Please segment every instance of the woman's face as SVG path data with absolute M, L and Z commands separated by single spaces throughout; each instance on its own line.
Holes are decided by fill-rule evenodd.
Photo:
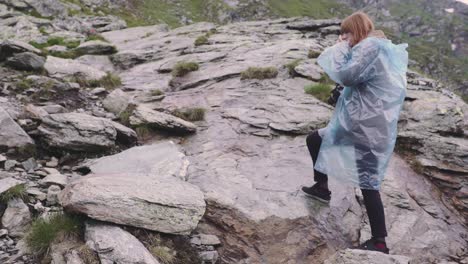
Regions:
M 343 33 L 340 35 L 342 40 L 344 41 L 348 41 L 348 42 L 352 48 L 353 45 L 354 47 L 354 37 L 352 33 L 348 32 L 347 33 Z

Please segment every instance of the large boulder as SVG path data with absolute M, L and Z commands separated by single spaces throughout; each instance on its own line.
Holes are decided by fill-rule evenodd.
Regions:
M 91 249 L 98 253 L 100 260 L 102 264 L 122 263 L 129 264 L 159 264 L 159 263 L 144 246 L 139 240 L 129 233 L 117 226 L 100 223 L 88 222 L 86 225 L 85 238 L 87 245 L 89 245 Z
M 33 145 L 34 143 L 32 139 L 29 136 L 11 117 L 4 109 L 0 107 L 0 148 L 24 148 Z
M 94 174 L 82 178 L 67 185 L 60 197 L 61 204 L 67 210 L 83 213 L 94 219 L 148 229 L 165 233 L 176 234 L 188 234 L 195 229 L 205 211 L 204 195 L 198 188 L 191 184 L 174 177 L 168 177 L 164 175 L 131 173 L 121 174 Z
M 134 126 L 138 126 L 145 125 L 151 128 L 171 131 L 185 133 L 191 133 L 196 131 L 196 126 L 192 123 L 171 115 L 161 112 L 153 110 L 149 107 L 144 105 L 138 105 L 130 117 L 130 125 Z
M 29 71 L 37 71 L 43 69 L 43 67 L 45 63 L 45 59 L 42 57 L 31 52 L 25 52 L 23 53 L 15 54 L 15 55 L 7 60 L 6 64 L 9 66 L 18 70 Z
M 60 149 L 75 151 L 81 151 L 94 152 L 111 149 L 117 145 L 117 143 L 132 144 L 136 142 L 136 133 L 132 130 L 120 124 L 104 118 L 100 118 L 80 113 L 60 113 L 46 116 L 41 124 L 38 128 L 38 132 L 43 142 L 50 147 Z
M 11 188 L 24 183 L 23 181 L 17 180 L 11 177 L 6 176 L 8 177 L 0 179 L 0 195 L 5 192 L 9 190 Z

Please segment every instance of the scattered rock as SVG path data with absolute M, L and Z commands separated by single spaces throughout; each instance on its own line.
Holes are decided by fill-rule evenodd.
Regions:
M 38 71 L 44 68 L 45 60 L 43 57 L 31 52 L 23 52 L 25 53 L 20 53 L 16 54 L 8 59 L 6 63 L 6 65 L 18 70 L 29 71 Z
M 20 199 L 15 198 L 8 202 L 8 206 L 3 215 L 2 220 L 2 226 L 9 231 L 9 236 L 14 237 L 20 237 L 24 235 L 30 224 L 32 220 L 30 211 L 27 205 Z
M 0 179 L 0 195 L 11 188 L 24 183 L 23 181 L 17 180 L 11 177 L 7 177 L 7 178 Z
M 14 40 L 4 40 L 0 45 L 0 61 L 2 61 L 8 58 L 17 53 L 27 52 L 31 52 L 37 54 L 41 54 L 40 50 L 35 48 L 29 44 L 20 41 Z
M 74 60 L 68 59 L 64 59 L 51 56 L 48 56 L 44 67 L 51 76 L 59 78 L 63 78 L 67 77 L 70 78 L 76 76 L 82 76 L 87 80 L 98 80 L 107 75 L 106 73 L 90 66 L 86 65 Z
M 26 148 L 31 147 L 34 143 L 32 139 L 29 136 L 11 117 L 4 109 L 0 107 L 0 148 Z
M 192 123 L 171 115 L 156 111 L 146 106 L 142 105 L 138 105 L 130 117 L 130 124 L 133 126 L 138 126 L 145 125 L 153 129 L 158 129 L 176 132 L 187 133 L 192 133 L 196 131 L 196 126 Z
M 39 181 L 40 184 L 45 186 L 56 185 L 63 187 L 65 187 L 66 186 L 68 182 L 68 178 L 66 175 L 60 174 L 50 174 L 43 179 Z
M 55 205 L 59 204 L 59 199 L 58 197 L 61 192 L 61 188 L 59 186 L 55 185 L 51 185 L 48 189 L 47 194 L 47 204 L 48 206 Z
M 101 223 L 94 223 L 88 222 L 86 224 L 85 239 L 90 248 L 97 252 L 102 263 L 119 263 L 138 264 L 142 263 L 149 264 L 160 264 L 144 246 L 141 242 L 129 233 L 114 225 L 108 225 Z
M 131 99 L 129 95 L 124 92 L 120 89 L 114 89 L 103 101 L 103 105 L 105 109 L 117 115 L 117 116 L 121 114 L 128 106 Z
M 90 54 L 94 55 L 107 54 L 111 54 L 116 52 L 116 47 L 111 44 L 107 42 L 97 40 L 95 41 L 90 41 L 82 43 L 79 47 L 76 48 L 77 51 L 83 54 Z
M 31 173 L 39 167 L 39 165 L 34 158 L 29 158 L 29 159 L 21 163 L 23 167 L 26 171 Z

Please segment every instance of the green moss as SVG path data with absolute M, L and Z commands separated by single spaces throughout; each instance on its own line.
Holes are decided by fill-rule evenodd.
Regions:
M 206 109 L 202 108 L 186 108 L 184 109 L 177 109 L 173 111 L 172 110 L 172 115 L 176 116 L 187 121 L 199 121 L 204 120 Z
M 309 50 L 308 54 L 308 58 L 318 58 L 320 56 L 321 52 L 313 50 Z
M 102 35 L 98 34 L 94 34 L 89 36 L 86 38 L 86 41 L 94 41 L 98 40 L 99 41 L 107 42 L 109 41 L 105 39 Z
M 195 71 L 199 69 L 199 67 L 198 63 L 194 62 L 182 62 L 184 61 L 176 63 L 172 70 L 172 75 L 175 77 L 181 77 L 187 74 L 192 71 Z
M 5 203 L 5 204 L 12 199 L 18 198 L 24 200 L 22 201 L 28 202 L 28 197 L 25 184 L 19 184 L 9 189 L 1 194 L 0 195 L 0 203 Z
M 305 92 L 306 93 L 312 95 L 318 99 L 324 102 L 326 102 L 330 95 L 332 88 L 329 84 L 321 83 L 317 84 L 309 85 L 304 88 Z
M 293 61 L 285 65 L 285 66 L 288 70 L 289 75 L 292 77 L 293 77 L 297 76 L 297 72 L 295 71 L 295 67 L 297 67 L 302 60 L 301 59 L 297 59 Z
M 265 68 L 257 67 L 249 67 L 248 69 L 242 72 L 241 73 L 241 79 L 265 79 L 276 78 L 278 71 L 275 67 L 263 67 Z
M 57 213 L 52 215 L 47 219 L 38 218 L 33 221 L 31 228 L 28 233 L 26 237 L 26 242 L 29 248 L 34 252 L 38 254 L 42 254 L 46 252 L 49 248 L 52 242 L 53 242 L 61 235 L 65 236 L 70 235 L 75 235 L 82 236 L 84 227 L 83 222 L 83 217 L 73 216 L 61 213 Z
M 204 35 L 197 37 L 197 38 L 194 43 L 196 47 L 197 46 L 209 44 L 209 41 L 207 36 L 205 35 Z
M 315 0 L 316 1 L 304 0 L 291 0 L 287 1 L 281 0 L 268 0 L 268 6 L 271 13 L 277 15 L 281 17 L 285 17 L 306 16 L 314 18 L 329 18 L 335 16 L 343 16 L 347 14 L 351 14 L 351 10 L 344 5 L 336 2 L 337 1 Z

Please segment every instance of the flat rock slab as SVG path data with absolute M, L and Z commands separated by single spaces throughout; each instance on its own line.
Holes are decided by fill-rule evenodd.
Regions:
M 111 54 L 116 52 L 116 47 L 111 44 L 107 42 L 97 40 L 95 41 L 91 41 L 85 42 L 80 45 L 76 48 L 77 51 L 84 54 L 90 54 L 94 55 L 107 54 Z
M 0 107 L 0 148 L 14 148 L 23 147 L 34 144 L 33 140 L 29 136 L 13 119 L 4 109 Z
M 189 162 L 185 155 L 179 150 L 178 146 L 171 141 L 164 141 L 150 145 L 133 147 L 117 154 L 100 158 L 87 163 L 83 166 L 90 168 L 91 173 L 100 174 L 129 173 L 139 173 L 157 175 L 157 177 L 174 177 L 182 179 L 186 179 Z
M 171 115 L 161 112 L 153 110 L 149 107 L 144 105 L 138 105 L 130 118 L 130 124 L 133 126 L 147 125 L 151 128 L 171 131 L 185 133 L 191 133 L 196 131 L 196 126 L 192 123 Z
M 38 128 L 39 133 L 43 141 L 50 147 L 75 151 L 89 151 L 91 152 L 110 149 L 116 145 L 116 141 L 121 141 L 125 143 L 132 143 L 136 142 L 136 133 L 132 130 L 120 124 L 107 119 L 92 116 L 80 113 L 61 113 L 57 114 L 52 114 L 44 118 L 42 123 Z
M 388 255 L 383 253 L 371 251 L 355 250 L 348 249 L 340 251 L 330 258 L 325 261 L 324 264 L 364 264 L 362 263 L 371 264 L 410 264 L 410 258 L 405 256 L 393 255 Z
M 174 177 L 158 177 L 158 175 L 144 174 L 110 174 L 95 174 L 82 178 L 67 185 L 60 197 L 61 203 L 65 209 L 86 214 L 93 219 L 138 227 L 170 234 L 189 234 L 197 225 L 205 211 L 204 194 L 195 186 Z
M 67 77 L 70 78 L 77 75 L 83 76 L 86 80 L 98 80 L 107 75 L 106 73 L 91 66 L 79 62 L 75 60 L 58 58 L 52 56 L 48 56 L 44 67 L 51 77 L 63 78 Z
M 86 225 L 85 238 L 87 245 L 96 252 L 98 253 L 101 263 L 104 264 L 122 263 L 129 264 L 159 264 L 159 263 L 144 246 L 138 239 L 126 231 L 117 226 L 100 223 L 88 222 Z

